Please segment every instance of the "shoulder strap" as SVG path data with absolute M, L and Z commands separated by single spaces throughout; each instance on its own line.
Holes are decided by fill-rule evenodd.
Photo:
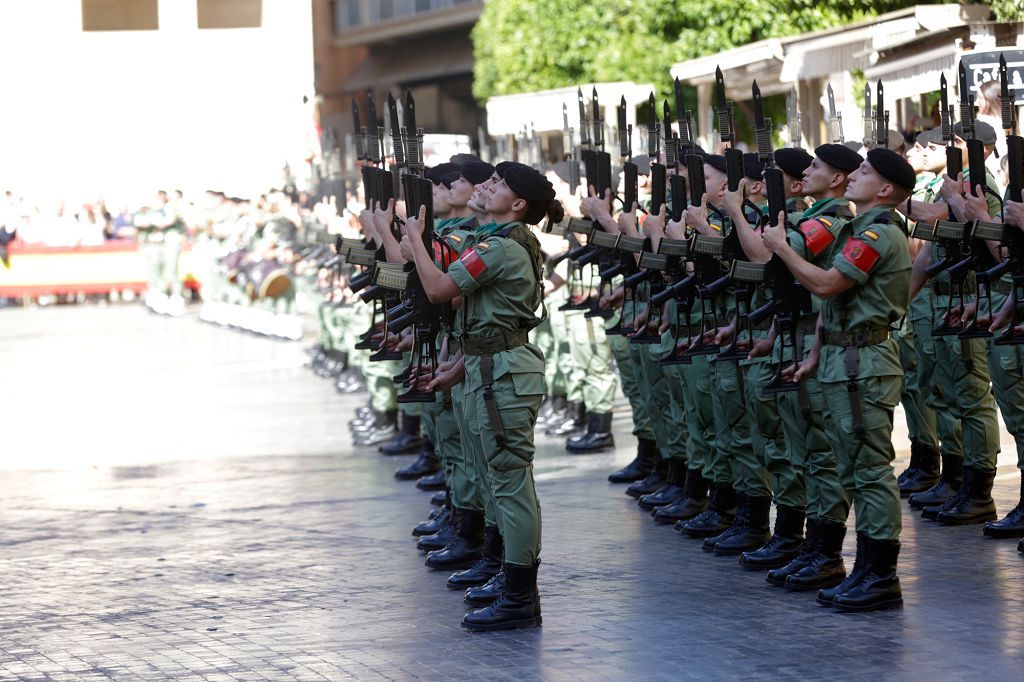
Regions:
M 539 300 L 541 304 L 542 312 L 540 319 L 535 317 L 524 326 L 528 329 L 532 329 L 545 321 L 549 317 L 543 294 L 543 265 L 544 261 L 539 242 L 536 237 L 524 224 L 517 222 L 511 224 L 499 231 L 493 235 L 514 241 L 527 251 L 537 284 Z

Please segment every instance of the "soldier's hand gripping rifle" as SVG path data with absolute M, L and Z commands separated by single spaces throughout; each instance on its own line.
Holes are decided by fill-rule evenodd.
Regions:
M 719 359 L 739 361 L 746 358 L 753 343 L 753 337 L 750 317 L 751 301 L 756 290 L 756 282 L 744 277 L 750 263 L 742 247 L 738 230 L 745 227 L 732 224 L 723 241 L 722 265 L 729 269 L 723 277 L 700 291 L 702 296 L 712 297 L 731 283 L 734 287 L 734 296 L 736 303 L 736 328 L 731 343 L 721 350 Z M 759 160 L 769 168 L 774 168 L 774 155 L 771 138 L 772 130 L 772 120 L 764 116 L 760 89 L 755 80 L 752 85 L 752 93 L 754 113 L 754 130 Z M 735 181 L 737 189 L 739 182 L 734 177 L 730 177 L 730 189 Z M 763 217 L 761 211 L 750 203 L 757 211 L 756 215 Z M 781 179 L 781 170 L 775 169 L 779 173 Z
M 1024 188 L 1024 140 L 1019 133 L 1019 124 L 1014 97 L 1009 88 L 1007 68 L 1005 57 L 1000 55 L 1001 104 L 1002 126 L 1006 134 L 1008 165 L 1008 181 L 1007 195 L 1010 201 L 1020 202 Z M 1007 225 L 1003 226 L 1002 245 L 1006 250 L 1007 258 L 1003 266 L 1010 271 L 1012 277 L 1011 302 L 1014 312 L 1007 330 L 995 339 L 994 343 L 1000 345 L 1013 345 L 1024 344 L 1024 333 L 1018 332 L 1016 325 L 1017 317 L 1016 310 L 1024 301 L 1024 226 Z M 996 281 L 998 277 L 991 270 L 988 274 L 991 281 Z

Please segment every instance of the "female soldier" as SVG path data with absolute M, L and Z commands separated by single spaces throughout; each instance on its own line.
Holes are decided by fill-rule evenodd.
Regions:
M 529 331 L 541 321 L 534 313 L 541 305 L 542 258 L 538 242 L 524 224 L 537 224 L 547 217 L 558 223 L 563 217 L 551 183 L 539 172 L 520 163 L 505 163 L 500 170 L 501 180 L 489 188 L 485 207 L 495 222 L 478 228 L 475 243 L 445 273 L 438 269 L 422 240 L 422 215 L 406 222 L 405 250 L 412 252 L 420 280 L 430 301 L 437 303 L 463 296 L 460 346 L 464 356 L 462 380 L 468 436 L 476 440 L 474 451 L 486 461 L 480 463 L 495 501 L 499 527 L 505 546 L 503 591 L 495 602 L 466 616 L 462 625 L 474 631 L 534 627 L 542 623 L 536 580 L 540 548 L 541 520 L 532 471 L 534 427 L 545 389 L 543 354 L 526 339 Z

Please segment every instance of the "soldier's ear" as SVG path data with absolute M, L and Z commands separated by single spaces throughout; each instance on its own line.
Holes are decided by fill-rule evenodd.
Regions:
M 878 198 L 889 198 L 894 196 L 896 192 L 896 187 L 893 183 L 884 182 L 881 186 L 878 192 Z

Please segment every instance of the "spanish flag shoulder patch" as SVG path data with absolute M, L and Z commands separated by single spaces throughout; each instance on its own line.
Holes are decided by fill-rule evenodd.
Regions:
M 877 241 L 879 237 L 878 233 L 877 233 L 869 229 L 864 231 L 863 236 L 864 236 Z

